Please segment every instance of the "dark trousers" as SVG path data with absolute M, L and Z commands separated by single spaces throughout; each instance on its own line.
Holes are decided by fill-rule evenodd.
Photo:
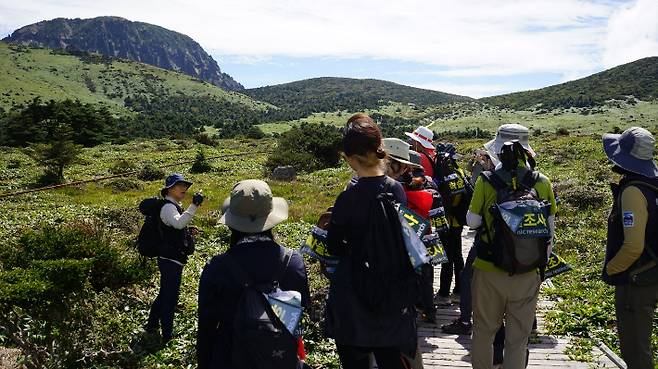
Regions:
M 161 328 L 163 341 L 167 341 L 171 339 L 173 332 L 174 311 L 178 302 L 182 275 L 183 266 L 176 263 L 170 260 L 158 258 L 158 266 L 160 273 L 160 287 L 158 295 L 152 304 L 147 324 L 147 329 L 154 329 Z
M 400 348 L 367 348 L 352 346 L 338 345 L 337 350 L 341 363 L 342 369 L 368 369 L 372 368 L 371 358 L 371 354 L 373 354 L 379 369 L 406 369 L 406 365 L 401 352 Z
M 421 305 L 424 313 L 433 316 L 436 310 L 434 304 L 433 300 L 434 292 L 433 282 L 434 278 L 434 267 L 430 264 L 426 264 L 421 267 L 420 283 L 421 295 Z
M 477 255 L 475 245 L 470 250 L 463 269 L 460 276 L 461 280 L 460 299 L 460 320 L 463 322 L 471 322 L 472 316 L 472 304 L 471 285 L 473 274 L 473 264 Z
M 623 358 L 629 369 L 654 369 L 651 344 L 652 326 L 656 307 L 658 303 L 658 285 L 650 286 L 640 286 L 620 285 L 615 288 L 615 302 L 618 333 L 620 341 L 620 347 Z
M 441 265 L 439 296 L 446 297 L 450 295 L 450 291 L 453 271 L 455 275 L 455 285 L 454 292 L 460 294 L 461 290 L 460 286 L 461 284 L 460 277 L 464 264 L 462 253 L 462 240 L 461 235 L 463 227 L 451 227 L 446 238 L 445 250 L 448 258 L 448 262 Z

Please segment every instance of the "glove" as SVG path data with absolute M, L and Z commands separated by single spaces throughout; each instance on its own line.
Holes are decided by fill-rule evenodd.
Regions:
M 197 206 L 200 206 L 204 200 L 204 197 L 200 191 L 196 193 L 195 193 L 192 200 L 192 203 Z

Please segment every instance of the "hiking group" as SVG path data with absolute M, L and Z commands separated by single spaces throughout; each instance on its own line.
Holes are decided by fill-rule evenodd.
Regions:
M 541 283 L 553 245 L 557 204 L 550 180 L 536 169 L 536 153 L 530 145 L 528 128 L 517 124 L 501 125 L 495 138 L 476 151 L 464 170 L 457 164 L 461 157 L 451 143 L 434 144 L 434 133 L 424 126 L 406 134 L 408 139 L 383 138 L 378 125 L 366 114 L 356 114 L 348 120 L 343 132 L 342 156 L 354 172 L 353 178 L 316 225 L 324 250 L 335 262 L 320 261 L 330 283 L 325 312 L 325 335 L 334 340 L 343 369 L 370 369 L 375 362 L 380 369 L 423 368 L 418 342 L 417 319 L 436 325 L 437 306 L 460 305 L 460 317 L 440 329 L 449 334 L 472 335 L 471 360 L 473 368 L 525 368 L 529 362 L 528 340 L 536 324 L 535 312 Z M 288 218 L 288 201 L 274 196 L 269 186 L 261 180 L 245 180 L 236 184 L 223 204 L 221 222 L 231 230 L 229 250 L 212 258 L 204 267 L 199 283 L 197 352 L 198 368 L 270 369 L 306 368 L 301 318 L 311 299 L 303 255 L 276 243 L 273 228 Z M 653 161 L 654 139 L 646 129 L 634 127 L 618 135 L 604 135 L 603 148 L 620 180 L 613 188 L 614 201 L 608 224 L 608 238 L 603 280 L 615 286 L 617 325 L 622 355 L 630 369 L 652 369 L 651 329 L 658 296 L 658 169 Z M 151 308 L 145 331 L 160 334 L 164 343 L 172 339 L 174 315 L 180 290 L 182 272 L 189 255 L 193 253 L 196 229 L 188 225 L 204 199 L 199 191 L 185 210 L 180 203 L 192 185 L 179 174 L 167 176 L 160 198 L 144 200 L 139 209 L 147 216 L 137 244 L 141 254 L 156 257 L 160 274 L 160 291 Z M 465 225 L 476 231 L 475 242 L 464 263 L 462 255 L 462 232 Z M 433 291 L 434 268 L 441 264 L 439 291 Z

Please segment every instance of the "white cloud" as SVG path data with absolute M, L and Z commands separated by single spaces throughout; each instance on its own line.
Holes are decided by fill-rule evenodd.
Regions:
M 607 68 L 630 62 L 645 57 L 658 55 L 658 1 L 654 0 L 639 0 L 635 3 L 624 7 L 610 17 L 607 35 L 605 42 L 605 50 L 603 58 L 603 65 Z

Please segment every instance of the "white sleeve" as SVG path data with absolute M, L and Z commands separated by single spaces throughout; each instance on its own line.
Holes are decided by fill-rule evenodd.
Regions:
M 473 213 L 469 210 L 467 213 L 466 218 L 467 225 L 472 229 L 474 229 L 479 228 L 482 224 L 482 216 L 477 214 Z
M 181 229 L 185 228 L 192 219 L 196 211 L 197 206 L 192 203 L 183 214 L 179 214 L 177 209 L 175 205 L 171 203 L 166 203 L 162 208 L 160 212 L 160 217 L 164 224 L 168 226 L 172 227 L 176 229 Z

